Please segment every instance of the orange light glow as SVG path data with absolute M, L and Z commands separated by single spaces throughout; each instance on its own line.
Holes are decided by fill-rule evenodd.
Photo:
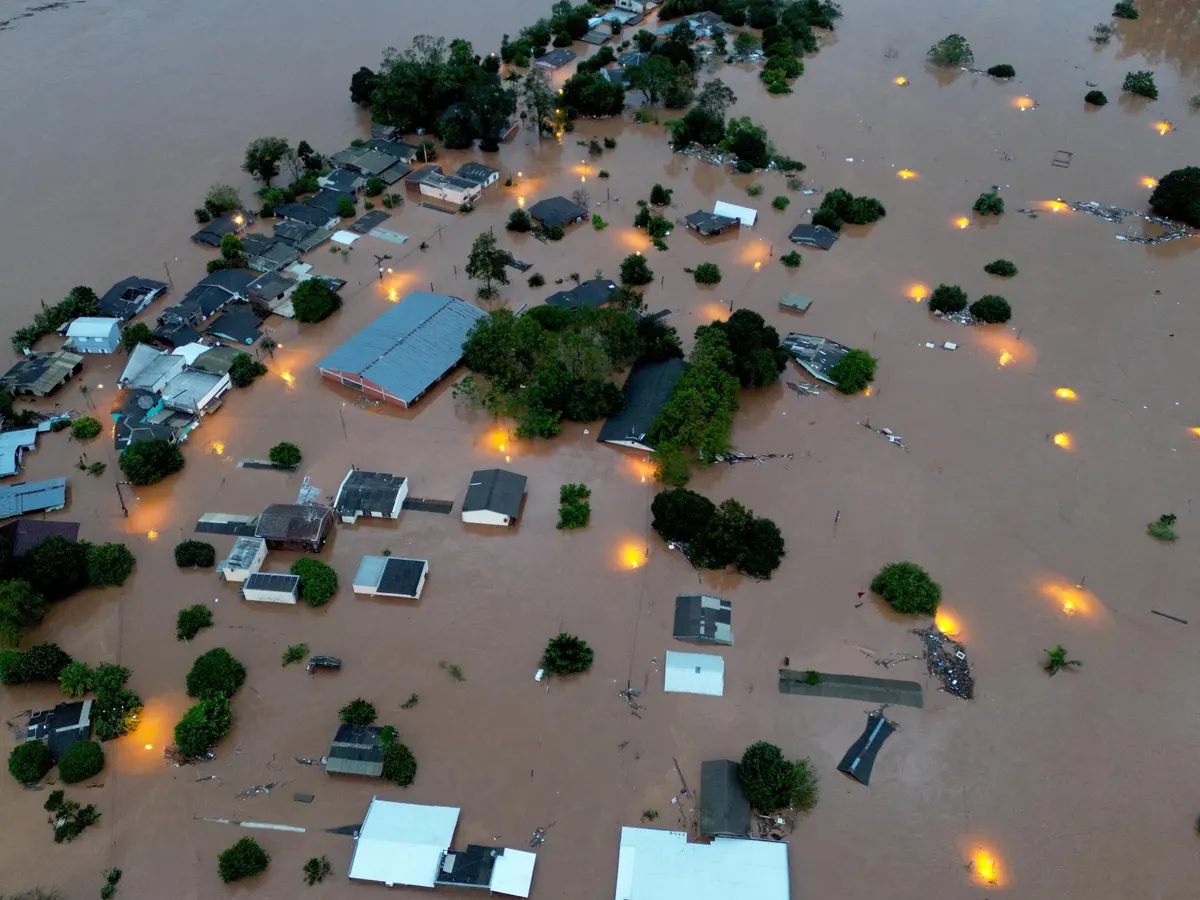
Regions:
M 155 530 L 152 529 L 147 532 L 147 538 L 151 541 L 155 541 L 158 539 L 159 533 Z
M 1165 135 L 1174 129 L 1173 124 L 1168 121 L 1163 120 L 1154 123 L 1153 128 L 1161 135 Z
M 396 289 L 392 289 L 388 291 L 387 299 L 391 302 L 398 302 L 398 293 Z
M 1072 437 L 1069 433 L 1063 432 L 1062 433 L 1058 433 L 1053 436 L 1053 442 L 1057 447 L 1068 450 L 1072 449 L 1073 445 L 1073 441 Z
M 992 852 L 982 847 L 975 850 L 971 858 L 971 865 L 972 879 L 976 884 L 998 887 L 1001 883 L 999 864 Z
M 295 382 L 295 376 L 290 371 L 286 370 L 280 373 L 281 378 L 289 388 L 293 387 Z
M 935 627 L 941 632 L 946 635 L 954 635 L 958 633 L 959 629 L 959 624 L 946 610 L 939 610 L 935 617 Z
M 1011 102 L 1012 106 L 1023 111 L 1033 108 L 1036 105 L 1036 101 L 1032 98 L 1025 96 L 1020 96 L 1015 98 Z
M 968 228 L 970 224 L 970 220 L 965 217 L 959 217 L 954 220 L 955 226 L 960 229 L 964 229 Z
M 1046 201 L 1042 201 L 1037 204 L 1042 208 L 1055 213 L 1069 211 L 1068 205 L 1060 199 Z
M 1014 361 L 1015 357 L 1007 350 L 1003 350 L 998 359 L 998 363 L 1000 367 L 1006 367 Z
M 1200 427 L 1193 427 L 1188 429 L 1191 434 L 1195 436 L 1200 437 Z
M 753 267 L 755 271 L 761 270 L 762 266 L 762 261 L 760 260 L 755 262 Z
M 1142 177 L 1140 181 L 1141 186 L 1147 189 L 1155 189 L 1158 185 L 1158 180 L 1151 177 Z
M 646 458 L 642 458 L 629 456 L 624 458 L 624 462 L 622 468 L 632 477 L 637 478 L 640 483 L 646 483 L 653 479 L 655 472 L 655 466 Z
M 217 456 L 223 455 L 225 448 L 225 443 L 219 440 L 215 440 L 209 443 L 209 449 Z
M 863 396 L 867 397 L 871 396 L 872 392 L 872 386 L 868 386 L 864 389 Z
M 697 315 L 703 322 L 724 321 L 729 319 L 731 312 L 728 306 L 715 303 L 703 303 L 697 309 Z
M 899 86 L 905 86 L 909 84 L 909 82 L 907 78 L 903 76 L 899 76 L 893 79 L 893 83 Z
M 581 183 L 586 183 L 586 176 L 581 176 L 580 179 Z
M 907 296 L 915 302 L 920 302 L 925 299 L 930 295 L 930 290 L 927 285 L 919 283 L 915 283 L 908 288 L 907 292 Z
M 1061 387 L 1055 391 L 1055 395 L 1058 399 L 1072 401 L 1076 400 L 1077 398 L 1076 392 L 1069 388 Z
M 144 749 L 147 750 L 151 750 L 153 749 L 153 745 L 148 743 L 144 745 Z
M 903 180 L 909 180 L 919 177 L 915 171 L 907 169 L 902 169 L 897 172 L 897 176 Z
M 648 550 L 646 547 L 637 545 L 630 543 L 623 543 L 619 550 L 621 567 L 627 569 L 636 569 L 645 564 Z
M 517 200 L 519 208 L 524 208 L 525 200 L 524 196 L 518 196 Z
M 1081 586 L 1071 583 L 1065 579 L 1058 577 L 1044 580 L 1039 586 L 1039 592 L 1055 606 L 1064 616 L 1072 618 L 1088 618 L 1095 617 L 1101 609 L 1099 602 L 1095 595 Z

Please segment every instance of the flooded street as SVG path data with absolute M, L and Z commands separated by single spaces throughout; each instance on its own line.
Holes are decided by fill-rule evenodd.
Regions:
M 96 479 L 74 469 L 81 445 L 44 433 L 17 481 L 69 476 L 70 506 L 50 516 L 80 522 L 83 540 L 125 540 L 139 560 L 125 587 L 87 591 L 56 605 L 25 643 L 52 639 L 79 660 L 125 664 L 147 706 L 139 731 L 106 747 L 103 787 L 67 789 L 104 816 L 75 843 L 53 845 L 39 793 L 0 779 L 0 892 L 55 885 L 70 899 L 95 896 L 108 865 L 122 867 L 121 898 L 384 897 L 384 887 L 346 881 L 353 839 L 325 831 L 360 822 L 371 797 L 462 807 L 456 841 L 526 849 L 534 828 L 548 825 L 531 897 L 605 900 L 613 896 L 620 829 L 656 809 L 658 827 L 682 829 L 699 810 L 671 806 L 682 773 L 695 788 L 703 759 L 735 757 L 760 738 L 816 765 L 822 800 L 790 837 L 792 898 L 1193 898 L 1200 875 L 1194 761 L 1200 736 L 1197 666 L 1200 446 L 1195 353 L 1200 236 L 1151 247 L 1115 239 L 1142 231 L 1058 206 L 1082 200 L 1144 212 L 1148 180 L 1199 161 L 1200 13 L 1194 3 L 1143 0 L 1106 47 L 1087 40 L 1109 3 L 1023 0 L 957 11 L 942 3 L 858 0 L 786 96 L 768 96 L 753 65 L 715 67 L 739 98 L 732 112 L 766 126 L 777 151 L 805 162 L 804 185 L 877 196 L 889 213 L 874 226 L 849 226 L 831 252 L 805 249 L 797 271 L 778 264 L 790 231 L 822 197 L 789 191 L 779 172 L 734 175 L 669 150 L 661 125 L 582 121 L 558 143 L 524 130 L 498 153 L 444 152 L 446 171 L 475 158 L 503 171 L 471 214 L 450 216 L 406 202 L 385 227 L 410 236 L 401 247 L 365 236 L 345 261 L 320 247 L 306 257 L 318 273 L 346 279 L 343 309 L 318 326 L 273 317 L 268 377 L 230 394 L 184 445 L 185 470 L 119 504 L 117 456 L 106 433 L 83 449 L 109 469 Z M 78 283 L 102 291 L 128 274 L 173 281 L 174 291 L 145 313 L 153 319 L 201 277 L 213 252 L 190 242 L 193 210 L 217 181 L 255 189 L 239 166 L 250 139 L 275 134 L 331 154 L 368 133 L 368 117 L 348 100 L 350 74 L 422 32 L 470 39 L 481 54 L 548 11 L 549 1 L 355 3 L 352 10 L 306 0 L 174 5 L 88 0 L 21 15 L 25 3 L 0 0 L 0 191 L 7 213 L 0 243 L 0 332 L 7 336 Z M 533 290 L 516 271 L 500 302 L 536 305 L 573 273 L 615 276 L 622 257 L 642 250 L 657 276 L 645 295 L 690 344 L 696 326 L 750 307 L 780 330 L 824 335 L 879 357 L 871 396 L 796 396 L 783 382 L 743 395 L 733 439 L 743 453 L 794 453 L 793 459 L 706 469 L 689 486 L 717 501 L 733 496 L 781 526 L 789 552 L 770 582 L 692 568 L 649 529 L 654 483 L 645 457 L 595 443 L 599 423 L 569 424 L 555 441 L 515 441 L 506 424 L 453 402 L 449 378 L 407 411 L 375 406 L 320 379 L 315 363 L 412 289 L 475 296 L 463 271 L 473 238 L 488 228 L 548 282 Z M 304 476 L 329 497 L 351 466 L 408 476 L 411 496 L 455 501 L 452 516 L 406 510 L 397 522 L 338 525 L 321 558 L 338 569 L 340 591 L 324 609 L 246 603 L 210 570 L 178 571 L 170 551 L 187 536 L 211 540 L 223 559 L 234 538 L 192 535 L 203 512 L 256 515 L 269 503 L 294 501 Z M 977 691 L 971 704 L 938 691 L 918 659 L 881 671 L 866 654 L 919 654 L 916 626 L 864 592 L 881 565 L 908 558 L 942 584 L 944 608 L 971 653 Z M 776 672 L 786 656 L 796 668 L 925 682 L 925 709 L 890 708 L 900 728 L 881 751 L 868 789 L 834 769 L 863 727 L 868 704 L 779 694 Z M 732 600 L 736 645 L 725 650 L 725 697 L 663 694 L 662 659 L 672 640 L 674 597 L 702 591 Z M 176 769 L 161 758 L 187 700 L 183 678 L 196 655 L 224 646 L 249 670 L 214 762 Z M 417 781 L 407 790 L 293 763 L 328 752 L 340 706 L 362 695 L 417 756 Z M 631 219 L 655 182 L 674 189 L 672 219 L 722 200 L 758 209 L 757 227 L 707 241 L 679 227 L 659 254 Z M 464 525 L 457 514 L 472 470 L 499 465 L 530 477 L 523 518 L 511 531 Z M 502 230 L 513 207 L 584 187 L 610 227 L 573 226 L 557 245 Z M 430 560 L 421 601 L 357 598 L 349 587 L 361 556 L 383 552 Z M 977 329 L 935 320 L 915 298 L 942 282 L 1010 299 L 1013 321 Z M 83 374 L 41 405 L 107 417 L 126 356 L 88 358 Z M 563 629 L 585 638 L 597 653 L 587 676 L 534 683 L 546 640 Z M 978 67 L 1012 63 L 1013 81 L 928 68 L 925 50 L 951 30 L 969 38 Z M 268 873 L 238 886 L 220 884 L 215 854 L 250 833 L 272 854 Z M 592 487 L 590 527 L 557 532 L 558 486 L 571 481 Z M 0 687 L 4 720 L 58 702 L 56 685 Z M 304 451 L 299 474 L 237 468 L 285 439 Z M 282 650 L 296 642 L 346 661 L 336 674 L 280 666 Z M 173 639 L 178 609 L 208 603 L 216 621 L 187 646 Z M 1126 71 L 1153 69 L 1160 97 L 1152 103 L 1119 91 Z M 1084 666 L 1048 680 L 1040 662 L 1059 643 Z M 336 876 L 311 889 L 300 883 L 303 861 L 326 854 Z M 1164 512 L 1178 515 L 1178 544 L 1154 542 L 1144 527 Z M 214 817 L 291 824 L 305 833 L 245 832 Z M 981 220 L 970 206 L 997 184 L 1008 210 Z M 718 262 L 723 282 L 700 288 L 683 269 Z M 981 271 L 995 258 L 1014 260 L 1021 273 L 1004 281 Z M 777 309 L 788 291 L 814 298 L 804 316 Z M 866 420 L 904 436 L 907 453 L 858 425 Z M 616 694 L 629 683 L 644 691 L 639 719 Z M 575 142 L 610 136 L 619 144 L 596 158 Z M 378 281 L 372 253 L 392 253 L 394 273 Z M 285 573 L 296 554 L 272 552 L 264 569 Z M 275 781 L 271 795 L 235 800 L 245 787 Z M 1103 109 L 1083 104 L 1092 83 L 1111 98 Z M 978 881 L 982 859 L 995 861 L 996 886 Z M 460 664 L 466 680 L 455 682 L 439 664 Z M 439 886 L 449 900 L 477 893 Z

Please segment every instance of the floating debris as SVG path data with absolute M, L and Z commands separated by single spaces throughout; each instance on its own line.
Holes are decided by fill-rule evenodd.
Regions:
M 277 781 L 265 784 L 253 786 L 244 790 L 237 795 L 235 799 L 242 800 L 263 794 L 268 794 L 278 785 Z
M 822 392 L 810 383 L 787 381 L 787 386 L 799 396 L 813 396 L 820 395 Z
M 964 645 L 932 626 L 924 629 L 913 629 L 912 632 L 921 638 L 924 645 L 923 655 L 927 663 L 929 673 L 939 678 L 943 683 L 943 690 L 967 700 L 973 699 L 974 691 L 974 682 Z
M 1155 237 L 1136 234 L 1132 228 L 1123 235 L 1116 236 L 1120 240 L 1147 245 L 1158 245 L 1189 236 L 1194 233 L 1186 226 L 1168 219 L 1118 207 L 1105 206 L 1096 201 L 1080 202 L 1065 203 L 1065 208 L 1090 215 L 1115 224 L 1121 224 L 1126 219 L 1139 219 L 1163 228 L 1165 233 Z M 1029 215 L 1036 215 L 1040 210 L 1023 208 L 1016 211 Z
M 901 436 L 895 434 L 891 429 L 885 428 L 876 428 L 870 424 L 869 419 L 864 422 L 859 422 L 858 424 L 883 436 L 887 441 L 900 447 L 907 452 L 909 448 L 905 445 Z
M 720 463 L 725 463 L 732 465 L 744 462 L 753 462 L 759 464 L 765 461 L 775 459 L 783 459 L 790 460 L 794 458 L 794 453 L 745 454 L 736 451 L 725 455 L 719 455 L 714 457 L 714 461 Z

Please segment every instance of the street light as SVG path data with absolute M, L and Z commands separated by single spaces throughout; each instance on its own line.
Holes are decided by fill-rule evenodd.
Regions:
M 378 267 L 379 279 L 382 282 L 385 268 L 383 264 L 386 260 L 392 259 L 390 254 L 374 255 L 374 257 Z M 386 272 L 391 273 L 392 269 L 388 267 Z

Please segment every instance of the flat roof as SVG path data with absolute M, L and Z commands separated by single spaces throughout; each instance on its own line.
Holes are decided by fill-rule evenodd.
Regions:
M 299 589 L 299 576 L 282 573 L 269 573 L 257 572 L 250 575 L 243 584 L 243 590 L 264 590 L 296 594 Z
M 742 224 L 753 228 L 758 214 L 754 209 L 718 200 L 714 205 L 713 214 L 717 216 L 723 216 L 736 219 Z
M 664 691 L 699 694 L 711 696 L 723 696 L 724 660 L 719 655 L 670 651 L 665 653 L 664 682 Z
M 678 639 L 689 641 L 701 641 L 729 645 L 733 643 L 730 601 L 708 595 L 677 596 L 675 611 L 673 636 Z
M 519 514 L 527 482 L 526 476 L 496 468 L 498 469 L 478 470 L 473 473 L 462 508 L 463 513 L 484 510 L 502 514 L 515 519 Z
M 347 877 L 393 885 L 434 887 L 443 854 L 451 846 L 460 812 L 459 808 L 422 805 L 385 801 L 374 797 L 358 834 Z
M 396 557 L 374 556 L 364 556 L 352 583 L 355 587 L 368 586 L 378 593 L 411 597 L 415 596 L 420 586 L 422 578 L 429 565 L 427 560 Z
M 407 478 L 387 473 L 371 472 L 353 468 L 348 474 L 339 488 L 334 504 L 335 510 L 340 513 L 373 512 L 390 513 L 395 503 L 397 495 L 404 486 Z
M 496 893 L 525 898 L 529 898 L 536 859 L 536 853 L 508 848 L 503 848 L 495 861 L 489 886 L 492 893 Z
M 688 843 L 686 833 L 642 828 L 622 827 L 614 900 L 729 900 L 745 898 L 756 900 L 790 900 L 787 842 L 718 837 L 710 844 Z

